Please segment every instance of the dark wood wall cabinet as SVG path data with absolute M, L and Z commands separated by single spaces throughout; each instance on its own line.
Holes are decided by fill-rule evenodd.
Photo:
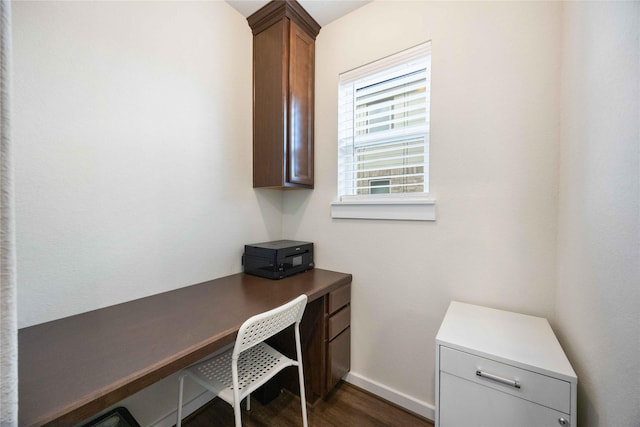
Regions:
M 247 18 L 253 33 L 253 186 L 275 188 L 314 188 L 314 97 L 315 39 L 320 30 L 320 25 L 294 0 L 276 0 L 269 3 Z

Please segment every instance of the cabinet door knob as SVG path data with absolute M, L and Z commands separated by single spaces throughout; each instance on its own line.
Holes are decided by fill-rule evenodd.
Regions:
M 569 421 L 562 417 L 558 419 L 558 423 L 562 426 L 569 426 Z

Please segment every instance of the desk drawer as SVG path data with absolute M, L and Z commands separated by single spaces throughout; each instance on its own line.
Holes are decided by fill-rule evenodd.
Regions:
M 570 415 L 571 401 L 571 392 L 570 383 L 562 380 L 519 368 L 496 361 L 443 346 L 440 346 L 440 370 L 475 383 L 489 387 L 565 413 Z M 503 383 L 500 379 L 518 382 L 519 388 Z M 495 378 L 477 376 L 477 370 Z
M 346 306 L 341 310 L 330 317 L 328 321 L 328 340 L 331 341 L 339 334 L 348 327 L 350 326 L 350 306 Z
M 351 285 L 349 284 L 329 293 L 328 304 L 328 314 L 330 315 L 350 302 L 350 291 Z

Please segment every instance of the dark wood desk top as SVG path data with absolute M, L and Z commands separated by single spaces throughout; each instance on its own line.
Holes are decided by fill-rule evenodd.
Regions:
M 233 341 L 242 322 L 252 315 L 274 308 L 303 293 L 312 301 L 351 281 L 351 275 L 319 269 L 276 281 L 261 278 L 240 273 L 226 277 L 19 330 L 19 426 L 47 425 L 69 425 L 81 421 L 114 404 L 126 397 L 206 356 Z

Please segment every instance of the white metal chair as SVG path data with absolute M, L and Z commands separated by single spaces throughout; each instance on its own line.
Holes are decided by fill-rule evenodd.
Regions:
M 177 427 L 181 427 L 184 377 L 188 376 L 232 406 L 234 410 L 236 427 L 242 427 L 240 405 L 242 400 L 265 383 L 285 367 L 297 365 L 298 369 L 303 426 L 308 427 L 307 418 L 299 325 L 307 302 L 307 295 L 303 295 L 275 309 L 253 316 L 244 322 L 239 330 L 234 347 L 225 352 L 186 368 L 180 373 L 177 423 Z M 263 341 L 295 323 L 296 360 L 289 359 Z

